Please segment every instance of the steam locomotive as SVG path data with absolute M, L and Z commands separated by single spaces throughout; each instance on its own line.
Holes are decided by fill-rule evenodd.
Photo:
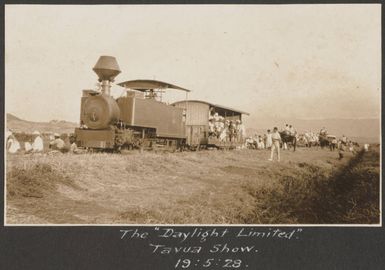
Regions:
M 136 148 L 143 149 L 163 149 L 173 151 L 179 149 L 219 144 L 224 143 L 209 137 L 208 127 L 210 113 L 219 112 L 227 118 L 234 120 L 241 119 L 242 115 L 247 113 L 201 101 L 187 101 L 187 94 L 190 90 L 171 84 L 154 80 L 138 80 L 126 81 L 118 84 L 126 89 L 125 96 L 115 99 L 110 95 L 111 84 L 121 71 L 115 57 L 109 56 L 101 56 L 92 70 L 98 75 L 100 87 L 99 91 L 91 90 L 83 90 L 80 109 L 80 127 L 75 129 L 75 138 L 77 146 L 89 149 L 95 149 L 117 151 Z M 167 105 L 160 100 L 165 89 L 174 89 L 186 92 L 186 100 Z M 234 142 L 229 143 L 234 146 Z

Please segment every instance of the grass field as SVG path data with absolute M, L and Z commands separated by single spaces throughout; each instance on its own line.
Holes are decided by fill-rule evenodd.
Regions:
M 125 155 L 111 154 L 83 154 L 79 155 L 59 154 L 8 155 L 7 160 L 6 171 L 6 220 L 7 224 L 178 224 L 309 224 L 374 224 L 379 222 L 379 147 L 367 152 L 360 152 L 354 156 L 348 152 L 341 161 L 335 151 L 299 148 L 297 152 L 282 151 L 282 162 L 267 162 L 269 152 L 260 150 L 208 151 L 172 153 L 133 152 Z

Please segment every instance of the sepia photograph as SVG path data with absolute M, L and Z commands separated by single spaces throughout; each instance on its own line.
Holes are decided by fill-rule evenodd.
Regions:
M 5 5 L 5 37 L 4 214 L 4 226 L 107 225 L 200 225 L 381 226 L 381 4 L 330 4 L 314 5 L 298 4 L 294 5 Z

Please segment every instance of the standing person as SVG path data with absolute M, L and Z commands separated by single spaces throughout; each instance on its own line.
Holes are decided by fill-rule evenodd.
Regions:
M 289 128 L 289 132 L 291 136 L 295 136 L 296 135 L 296 131 L 292 125 L 290 125 Z
M 343 151 L 344 153 L 345 149 L 344 145 L 343 145 L 341 140 L 339 140 L 337 144 L 338 145 L 338 149 L 339 159 L 341 160 L 344 156 Z
M 262 136 L 259 136 L 259 143 L 260 149 L 265 149 L 265 145 L 264 140 Z
M 32 151 L 35 152 L 42 152 L 44 148 L 43 141 L 40 135 L 40 133 L 39 131 L 35 131 L 31 134 L 35 137 L 33 142 L 32 145 Z
M 344 135 L 342 135 L 342 139 L 341 140 L 344 145 L 347 145 L 347 137 Z
M 327 131 L 325 127 L 324 127 L 320 130 L 319 134 L 322 136 L 326 136 L 327 135 Z
M 277 161 L 280 161 L 280 143 L 282 140 L 277 127 L 274 127 L 273 132 L 271 135 L 272 139 L 271 155 L 269 161 L 273 161 L 274 153 L 274 151 L 277 151 Z
M 288 124 L 286 124 L 284 128 L 284 132 L 289 135 L 290 131 L 290 128 Z
M 266 148 L 269 149 L 272 147 L 272 134 L 270 129 L 267 130 L 266 139 Z
M 229 141 L 230 133 L 229 126 L 230 128 L 230 122 L 229 120 L 225 120 L 225 125 L 224 129 L 225 133 L 225 139 L 223 139 L 227 142 Z
M 245 136 L 246 138 L 246 130 L 245 126 L 241 120 L 239 120 L 239 126 L 238 124 L 239 128 L 240 139 L 243 143 Z
M 235 137 L 236 139 L 236 130 L 233 120 L 230 120 L 228 128 L 229 140 L 231 142 L 235 141 L 234 140 Z
M 215 131 L 214 118 L 210 118 L 212 119 L 209 119 L 209 136 L 215 136 Z
M 350 153 L 351 151 L 354 155 L 355 153 L 355 151 L 353 142 L 349 140 L 348 145 Z
M 243 143 L 242 136 L 241 126 L 241 122 L 238 118 L 238 121 L 237 119 L 235 123 L 236 135 L 236 139 L 238 143 Z
M 338 143 L 336 138 L 333 138 L 330 145 L 330 150 L 333 151 L 337 148 L 337 143 Z

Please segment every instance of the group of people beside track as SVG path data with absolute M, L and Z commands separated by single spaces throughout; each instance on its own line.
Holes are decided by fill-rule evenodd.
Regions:
M 266 149 L 270 149 L 270 156 L 269 161 L 274 161 L 274 156 L 275 152 L 277 156 L 277 161 L 280 161 L 280 151 L 281 145 L 283 149 L 287 149 L 286 142 L 283 142 L 282 139 L 281 134 L 285 134 L 289 136 L 296 136 L 296 131 L 292 125 L 285 124 L 287 125 L 279 132 L 278 128 L 274 127 L 272 131 L 268 129 L 266 134 L 260 135 L 255 134 L 254 138 L 252 137 L 248 137 L 245 142 L 247 148 L 252 149 L 259 149 L 257 150 Z
M 254 137 L 250 136 L 246 138 L 245 143 L 246 148 L 259 150 L 266 149 L 270 150 L 271 152 L 269 160 L 273 160 L 275 151 L 277 154 L 277 160 L 280 161 L 280 149 L 285 150 L 289 147 L 282 137 L 288 136 L 295 137 L 296 142 L 303 146 L 309 147 L 313 146 L 328 147 L 332 151 L 338 150 L 339 158 L 343 158 L 345 152 L 350 152 L 354 154 L 357 152 L 357 148 L 359 144 L 349 139 L 344 135 L 339 139 L 335 136 L 329 135 L 327 130 L 324 126 L 317 134 L 311 131 L 308 131 L 300 135 L 292 125 L 287 124 L 279 131 L 277 127 L 274 127 L 273 132 L 269 129 L 262 135 L 255 134 Z M 364 148 L 367 152 L 370 144 L 364 144 Z M 325 142 L 325 145 L 321 144 Z
M 209 116 L 209 122 L 208 126 L 209 130 L 209 137 L 218 139 L 223 142 L 239 142 L 239 143 L 243 142 L 245 134 L 245 127 L 241 120 L 237 119 L 238 120 L 233 120 L 225 119 L 225 117 L 221 116 L 217 113 Z
M 54 152 L 58 152 L 65 153 L 69 152 L 76 153 L 77 147 L 75 143 L 69 136 L 67 141 L 63 139 L 60 134 L 56 133 L 52 133 L 44 134 L 45 136 L 36 130 L 28 138 L 24 138 L 21 144 L 17 138 L 17 134 L 8 129 L 7 129 L 5 134 L 6 142 L 6 151 L 11 154 L 22 153 L 27 154 L 31 153 Z M 48 140 L 49 141 L 48 145 L 44 142 Z
M 246 138 L 245 142 L 246 148 L 253 149 L 259 149 L 257 150 L 265 149 L 269 149 L 271 148 L 273 143 L 272 140 L 272 134 L 274 133 L 274 129 L 277 129 L 277 133 L 281 135 L 282 134 L 288 136 L 297 136 L 297 132 L 293 126 L 288 124 L 286 124 L 286 126 L 279 131 L 277 127 L 273 128 L 273 132 L 269 129 L 262 135 L 255 134 L 254 137 L 250 136 Z M 282 142 L 282 147 L 283 149 L 287 149 L 288 147 L 286 142 Z
M 225 142 L 233 142 L 244 143 L 242 147 L 252 149 L 259 149 L 257 150 L 267 149 L 271 151 L 269 160 L 273 160 L 275 152 L 277 155 L 277 160 L 280 161 L 280 148 L 287 149 L 287 144 L 281 138 L 285 136 L 296 136 L 297 142 L 301 142 L 308 147 L 314 146 L 329 147 L 331 151 L 338 150 L 339 158 L 343 158 L 345 152 L 352 152 L 354 155 L 357 151 L 358 143 L 354 142 L 344 135 L 338 139 L 334 136 L 328 134 L 328 132 L 324 126 L 318 134 L 311 131 L 299 135 L 293 126 L 287 124 L 280 131 L 275 126 L 272 131 L 269 128 L 266 133 L 262 135 L 257 135 L 244 139 L 245 135 L 245 128 L 243 124 L 240 120 L 233 121 L 224 119 L 224 117 L 220 116 L 217 113 L 209 118 L 209 135 Z M 22 143 L 16 138 L 19 136 L 7 128 L 5 136 L 6 140 L 6 151 L 11 154 L 20 153 L 39 153 L 44 152 L 79 153 L 80 149 L 79 150 L 72 136 L 61 136 L 60 134 L 51 132 L 43 134 L 36 130 L 26 139 L 21 138 Z M 365 143 L 364 148 L 367 152 L 370 145 Z M 327 145 L 322 145 L 323 142 Z

